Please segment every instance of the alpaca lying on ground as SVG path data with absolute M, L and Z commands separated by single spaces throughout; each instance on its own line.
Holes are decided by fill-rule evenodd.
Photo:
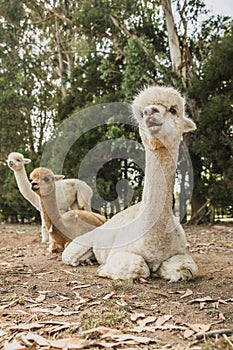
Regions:
M 83 209 L 87 211 L 91 211 L 91 199 L 93 195 L 92 189 L 83 181 L 76 179 L 66 179 L 56 183 L 56 191 L 58 206 L 59 210 L 63 213 L 70 209 Z M 10 169 L 14 171 L 14 173 L 18 187 L 22 195 L 39 211 L 41 211 L 39 198 L 32 190 L 26 172 L 24 165 L 30 163 L 31 159 L 25 158 L 21 153 L 13 152 L 8 155 L 7 163 Z M 41 215 L 42 227 L 41 226 L 42 238 L 42 242 L 48 241 L 48 233 L 44 222 L 43 215 Z
M 61 215 L 61 214 L 57 205 L 56 190 L 56 181 L 61 180 L 64 175 L 54 175 L 52 171 L 46 168 L 36 168 L 30 175 L 31 188 L 39 197 L 44 219 L 46 227 L 53 241 L 50 245 L 49 250 L 52 252 L 62 251 L 74 238 L 87 232 L 103 224 L 107 219 L 103 216 L 96 213 L 83 210 L 71 210 Z
M 195 130 L 195 123 L 184 116 L 184 100 L 175 89 L 156 86 L 150 86 L 142 91 L 135 98 L 132 105 L 133 116 L 138 120 L 140 135 L 146 151 L 146 163 L 144 188 L 141 202 L 119 213 L 102 226 L 79 237 L 72 241 L 62 254 L 62 258 L 65 263 L 76 266 L 81 262 L 92 257 L 93 253 L 100 265 L 98 272 L 99 276 L 125 280 L 153 276 L 160 276 L 172 282 L 180 280 L 191 279 L 198 275 L 198 269 L 191 256 L 186 254 L 186 239 L 184 231 L 172 211 L 172 200 L 179 146 L 183 132 Z

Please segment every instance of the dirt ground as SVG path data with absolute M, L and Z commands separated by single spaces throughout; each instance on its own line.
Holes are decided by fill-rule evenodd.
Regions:
M 185 227 L 188 237 L 190 253 L 199 265 L 200 275 L 195 281 L 170 284 L 161 279 L 141 280 L 133 282 L 114 281 L 98 277 L 96 273 L 98 265 L 73 267 L 65 265 L 61 260 L 61 254 L 50 254 L 47 249 L 47 245 L 40 242 L 39 225 L 12 225 L 0 224 L 0 294 L 1 298 L 0 311 L 0 347 L 7 350 L 18 349 L 95 349 L 172 349 L 176 350 L 221 349 L 233 349 L 233 224 L 224 223 L 212 226 Z

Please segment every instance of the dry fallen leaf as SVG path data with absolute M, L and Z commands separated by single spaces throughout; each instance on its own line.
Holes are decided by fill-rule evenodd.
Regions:
M 57 333 L 65 329 L 70 328 L 72 324 L 68 323 L 70 324 L 65 324 L 61 326 L 53 326 L 49 328 L 47 328 L 45 329 L 46 333 L 50 334 L 50 335 L 54 333 Z M 76 328 L 76 329 L 79 328 L 80 324 L 81 323 L 77 323 Z
M 55 347 L 53 348 L 68 349 L 83 349 L 89 347 L 90 343 L 90 342 L 80 338 L 66 338 L 62 339 L 54 340 L 50 341 L 50 346 Z
M 152 340 L 152 339 L 147 337 L 143 337 L 135 336 L 130 334 L 126 334 L 120 333 L 122 334 L 117 334 L 110 332 L 109 332 L 104 335 L 102 335 L 102 338 L 110 338 L 115 340 L 119 342 L 124 342 L 128 340 L 130 340 L 134 342 L 139 343 L 147 344 L 151 342 Z
M 76 274 L 72 272 L 67 270 L 62 269 L 60 270 L 66 273 L 71 275 L 75 275 Z
M 199 334 L 203 334 L 209 330 L 211 326 L 207 324 L 190 324 L 188 325 L 190 329 L 194 331 L 195 333 Z
M 143 313 L 134 313 L 136 314 L 132 314 L 130 318 L 131 320 L 132 321 L 136 321 L 140 318 L 145 318 L 145 314 Z
M 106 300 L 108 300 L 112 298 L 113 295 L 115 295 L 115 292 L 112 292 L 107 294 L 101 299 Z
M 41 346 L 47 346 L 49 345 L 49 341 L 43 337 L 35 333 L 30 332 L 26 335 L 22 335 L 22 340 L 26 342 L 28 341 L 32 341 L 36 343 Z
M 127 303 L 123 300 L 125 299 L 122 299 L 118 301 L 117 299 L 116 304 L 122 307 L 128 306 L 127 305 Z
M 47 290 L 41 290 L 43 291 L 38 291 L 38 293 L 43 294 L 48 294 L 52 292 L 53 291 Z
M 143 319 L 138 319 L 137 322 L 140 327 L 143 327 L 149 323 L 151 323 L 155 321 L 156 319 L 156 317 L 150 316 L 148 317 L 147 317 Z
M 56 316 L 68 316 L 76 314 L 79 314 L 79 311 L 62 312 L 52 310 L 45 308 L 32 308 L 31 311 L 35 313 L 46 313 Z
M 151 282 L 150 281 L 145 279 L 141 277 L 140 279 L 139 277 L 139 281 L 143 284 L 151 284 Z
M 166 322 L 171 318 L 172 318 L 172 315 L 165 315 L 158 317 L 157 321 L 156 318 L 157 317 L 150 316 L 145 318 L 145 315 L 143 314 L 137 313 L 139 314 L 135 314 L 131 315 L 131 319 L 132 321 L 136 321 L 139 326 L 133 328 L 132 331 L 135 332 L 140 333 L 146 331 L 151 332 L 155 332 L 156 329 L 166 329 L 162 325 Z M 150 323 L 155 322 L 156 320 L 155 326 L 149 326 L 148 328 L 147 324 Z M 171 326 L 170 324 L 169 327 Z
M 46 298 L 46 295 L 44 294 L 39 294 L 39 296 L 34 300 L 38 303 L 39 303 L 43 302 Z
M 201 303 L 212 302 L 216 300 L 214 300 L 209 296 L 206 297 L 200 298 L 199 298 L 188 301 L 188 303 L 192 304 L 193 303 L 199 303 L 197 302 Z
M 86 288 L 92 286 L 89 284 L 82 284 L 84 285 L 79 285 L 72 288 L 72 290 L 81 289 L 82 288 Z
M 42 276 L 50 274 L 53 274 L 55 272 L 53 271 L 46 271 L 48 272 L 43 272 L 35 274 L 35 276 Z
M 19 341 L 13 340 L 13 342 L 9 343 L 11 342 L 5 342 L 4 346 L 4 350 L 24 350 L 25 348 L 25 350 L 27 349 L 18 342 Z
M 65 301 L 63 300 L 70 300 L 70 298 L 60 294 L 58 296 L 61 300 Z
M 130 300 L 135 298 L 139 298 L 137 297 L 139 296 L 135 295 L 122 294 L 121 296 L 120 294 L 119 298 L 123 299 L 127 299 Z M 117 296 L 115 296 L 117 297 L 119 296 Z
M 192 330 L 188 329 L 186 329 L 183 334 L 184 338 L 186 338 L 186 339 L 191 337 L 191 336 L 195 334 L 196 333 Z
M 109 332 L 116 333 L 114 334 L 122 333 L 119 330 L 106 327 L 102 326 L 98 327 L 84 331 L 80 334 L 87 334 L 94 333 L 96 332 L 101 334 L 105 334 Z
M 187 289 L 184 294 L 180 297 L 181 299 L 189 296 L 193 294 L 193 291 L 189 289 Z
M 161 326 L 170 319 L 172 318 L 172 315 L 165 315 L 158 317 L 158 318 L 156 322 L 156 326 L 158 327 Z
M 0 306 L 0 311 L 4 309 L 14 305 L 18 303 L 19 299 L 17 299 L 15 300 L 10 302 L 10 303 Z
M 187 328 L 183 326 L 179 326 L 171 324 L 168 324 L 164 325 L 155 327 L 156 331 L 157 329 L 162 330 L 178 330 L 185 331 L 186 329 Z
M 55 307 L 56 308 L 52 311 L 61 312 L 62 310 L 62 309 L 60 305 L 53 304 Z
M 167 294 L 163 292 L 150 290 L 150 294 L 151 293 L 162 296 L 168 298 L 168 294 Z
M 30 330 L 38 328 L 42 328 L 43 327 L 43 323 L 27 323 L 29 324 L 23 323 L 25 324 L 20 324 L 16 326 L 9 327 L 10 330 Z

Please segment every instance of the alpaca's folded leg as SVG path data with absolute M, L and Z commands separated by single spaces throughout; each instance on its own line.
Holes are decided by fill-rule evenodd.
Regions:
M 59 253 L 63 252 L 64 248 L 63 246 L 59 244 L 52 240 L 51 240 L 49 245 L 48 250 L 51 253 Z
M 62 254 L 62 258 L 63 262 L 69 265 L 73 266 L 77 266 L 82 262 L 87 261 L 93 257 L 93 252 L 92 247 L 84 245 L 81 245 L 73 241 L 66 247 Z
M 101 266 L 98 270 L 98 275 L 102 277 L 106 277 L 114 279 L 127 280 L 134 280 L 138 278 L 148 278 L 150 274 L 149 268 L 144 259 L 140 256 L 132 253 L 124 252 L 117 252 L 119 253 L 114 253 L 109 256 L 105 264 Z
M 198 268 L 191 256 L 187 255 L 176 255 L 171 257 L 165 261 L 163 261 L 159 268 L 154 275 L 154 276 L 158 277 L 162 277 L 170 282 L 176 282 L 180 280 L 190 280 L 194 278 L 198 275 Z

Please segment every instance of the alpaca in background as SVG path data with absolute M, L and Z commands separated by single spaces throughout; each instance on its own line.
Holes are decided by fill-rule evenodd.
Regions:
M 40 197 L 40 206 L 42 210 L 45 224 L 48 231 L 52 239 L 49 249 L 52 252 L 63 251 L 66 246 L 76 237 L 90 231 L 106 222 L 106 218 L 100 214 L 83 210 L 71 210 L 61 215 L 61 214 L 57 205 L 56 190 L 56 183 L 61 181 L 64 175 L 54 175 L 52 171 L 46 168 L 39 167 L 33 170 L 33 171 L 30 175 L 31 187 L 34 192 Z
M 93 195 L 92 189 L 83 181 L 76 179 L 66 179 L 56 183 L 56 193 L 59 211 L 60 210 L 62 214 L 71 209 L 83 209 L 87 211 L 91 211 L 91 199 Z M 19 190 L 25 199 L 29 201 L 37 210 L 41 212 L 40 201 L 39 197 L 32 191 L 30 183 L 27 176 L 25 168 L 25 164 L 29 164 L 31 160 L 27 158 L 24 158 L 23 154 L 17 152 L 13 152 L 8 155 L 7 163 L 10 169 L 14 171 L 15 178 L 18 186 Z M 41 228 L 42 238 L 42 242 L 47 242 L 49 237 L 48 232 L 46 226 L 44 222 L 43 213 L 41 213 L 41 220 L 42 224 Z

